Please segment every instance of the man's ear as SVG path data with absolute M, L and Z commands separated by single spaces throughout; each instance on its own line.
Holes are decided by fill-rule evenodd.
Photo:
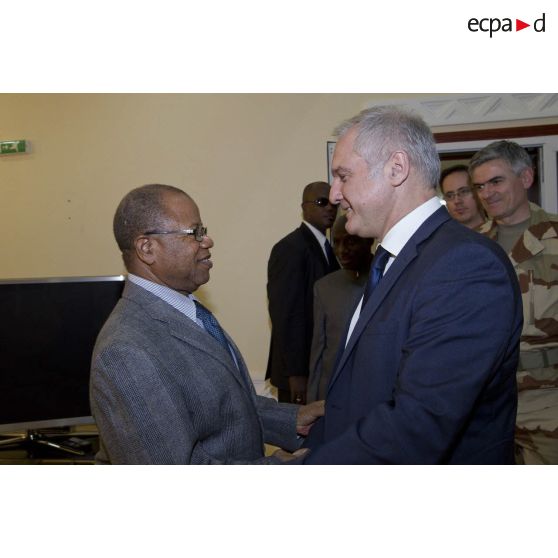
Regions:
M 148 265 L 152 265 L 154 263 L 155 259 L 154 243 L 150 237 L 146 236 L 140 236 L 134 240 L 134 246 L 136 255 L 139 260 Z
M 408 177 L 410 168 L 409 159 L 407 153 L 403 151 L 396 151 L 391 154 L 385 167 L 386 173 L 386 177 L 392 186 L 397 187 L 404 183 Z
M 534 171 L 532 168 L 528 167 L 521 171 L 520 176 L 524 189 L 526 189 L 530 188 L 533 183 L 534 179 Z

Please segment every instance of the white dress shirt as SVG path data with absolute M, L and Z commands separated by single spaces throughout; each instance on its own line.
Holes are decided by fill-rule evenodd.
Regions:
M 304 219 L 303 222 L 310 230 L 314 235 L 320 244 L 321 247 L 325 257 L 329 263 L 329 259 L 325 248 L 326 236 L 320 231 L 315 227 L 306 221 Z
M 439 209 L 442 205 L 438 197 L 434 196 L 416 208 L 399 221 L 386 233 L 384 237 L 379 243 L 386 250 L 392 254 L 387 263 L 382 277 L 387 273 L 394 260 L 399 254 L 409 240 L 418 229 L 433 213 Z M 359 319 L 362 305 L 362 297 L 351 320 L 346 341 L 347 344 L 358 320 Z

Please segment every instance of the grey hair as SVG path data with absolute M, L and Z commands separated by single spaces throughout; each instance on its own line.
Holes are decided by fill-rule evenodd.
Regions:
M 395 150 L 402 150 L 407 154 L 411 164 L 431 188 L 436 189 L 440 173 L 440 161 L 433 136 L 429 127 L 421 117 L 417 114 L 397 106 L 392 105 L 372 107 L 364 110 L 352 118 L 340 124 L 334 131 L 335 136 L 342 137 L 354 126 L 358 127 L 354 148 L 355 152 L 365 159 L 371 172 L 384 165 Z
M 501 159 L 507 162 L 515 174 L 518 175 L 524 170 L 528 168 L 533 168 L 533 164 L 529 155 L 525 149 L 515 142 L 504 140 L 499 140 L 488 145 L 476 153 L 472 158 L 469 164 L 469 174 L 471 175 L 474 169 L 487 162 L 497 159 Z
M 135 239 L 142 234 L 152 229 L 158 229 L 164 227 L 166 223 L 166 208 L 163 203 L 164 193 L 181 194 L 190 197 L 184 191 L 172 186 L 160 184 L 148 184 L 134 189 L 124 196 L 116 210 L 113 221 L 113 230 L 116 241 L 126 262 L 129 254 L 133 249 Z

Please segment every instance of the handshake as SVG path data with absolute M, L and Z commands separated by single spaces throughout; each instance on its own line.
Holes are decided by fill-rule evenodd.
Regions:
M 318 418 L 323 417 L 325 410 L 325 401 L 321 400 L 305 405 L 301 405 L 298 411 L 296 425 L 296 431 L 298 435 L 306 436 Z M 287 463 L 294 464 L 301 463 L 310 450 L 307 448 L 302 448 L 291 453 L 285 450 L 279 449 L 273 453 L 273 456 L 278 459 L 280 463 Z

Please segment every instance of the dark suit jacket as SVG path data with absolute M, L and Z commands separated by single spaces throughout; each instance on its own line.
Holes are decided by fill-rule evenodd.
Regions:
M 270 348 L 266 376 L 276 388 L 289 390 L 288 376 L 308 376 L 308 371 L 313 324 L 313 287 L 315 282 L 330 271 L 330 267 L 319 243 L 305 223 L 301 226 L 278 242 L 272 249 L 268 263 L 268 276 L 267 291 L 269 302 L 269 312 L 272 326 Z M 340 269 L 336 261 L 333 270 Z
M 368 277 L 368 273 L 363 273 L 357 277 L 354 273 L 343 268 L 318 280 L 314 286 L 314 319 L 307 394 L 307 402 L 325 399 L 330 379 L 334 368 L 341 343 L 344 342 L 348 324 L 353 314 L 355 305 L 361 299 Z
M 127 282 L 121 299 L 99 334 L 93 355 L 90 384 L 91 406 L 100 434 L 102 445 L 97 461 L 120 464 L 188 464 L 257 463 L 275 462 L 275 458 L 264 456 L 264 442 L 294 450 L 298 445 L 295 426 L 298 407 L 256 395 L 245 364 L 233 341 L 227 336 L 237 356 L 239 369 L 234 363 L 228 351 L 208 333 L 186 316 L 158 297 L 131 282 Z
M 441 207 L 419 228 L 397 257 L 362 310 L 360 318 L 338 363 L 327 393 L 325 417 L 312 430 L 306 444 L 314 449 L 305 463 L 406 464 L 450 463 L 457 464 L 512 463 L 517 397 L 515 376 L 522 323 L 521 299 L 517 280 L 508 258 L 497 244 L 457 223 Z

